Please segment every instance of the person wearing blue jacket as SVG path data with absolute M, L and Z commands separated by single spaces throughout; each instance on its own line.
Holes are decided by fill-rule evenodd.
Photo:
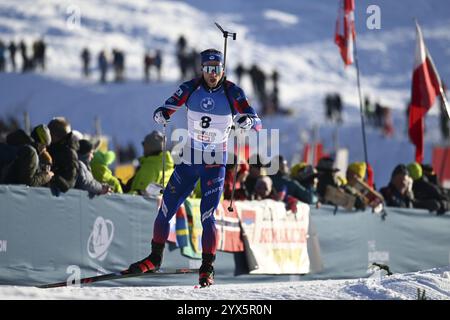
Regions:
M 154 272 L 160 268 L 165 243 L 169 234 L 169 222 L 180 206 L 195 187 L 196 183 L 200 180 L 202 196 L 200 208 L 203 229 L 202 240 L 202 264 L 199 270 L 199 283 L 202 287 L 212 285 L 214 277 L 214 269 L 213 264 L 215 260 L 217 243 L 217 233 L 215 222 L 214 213 L 219 203 L 223 190 L 227 152 L 227 141 L 233 124 L 243 130 L 260 130 L 261 122 L 255 111 L 250 105 L 242 89 L 226 79 L 223 66 L 223 53 L 215 49 L 208 49 L 201 52 L 202 76 L 183 83 L 173 95 L 167 99 L 164 105 L 156 109 L 154 113 L 154 119 L 158 124 L 165 125 L 173 114 L 184 106 L 187 110 L 187 124 L 189 140 L 182 152 L 182 161 L 175 168 L 164 191 L 162 200 L 154 226 L 151 255 L 129 266 L 129 272 L 137 273 Z

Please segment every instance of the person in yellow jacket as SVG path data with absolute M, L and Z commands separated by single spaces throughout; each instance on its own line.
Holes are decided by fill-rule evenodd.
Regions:
M 93 176 L 99 182 L 108 184 L 112 188 L 114 193 L 123 193 L 123 191 L 119 180 L 115 177 L 111 171 L 108 166 L 114 162 L 116 157 L 115 153 L 112 151 L 103 152 L 98 150 L 94 155 L 94 156 L 90 163 Z
M 169 151 L 163 152 L 163 140 L 164 138 L 161 132 L 157 131 L 153 131 L 146 136 L 142 144 L 144 151 L 144 156 L 140 157 L 139 160 L 140 165 L 131 181 L 131 187 L 129 193 L 144 195 L 146 189 L 151 183 L 156 184 L 163 185 L 163 168 L 162 164 L 163 156 L 165 157 L 165 176 L 164 187 L 168 182 L 170 177 L 174 169 L 174 161 Z

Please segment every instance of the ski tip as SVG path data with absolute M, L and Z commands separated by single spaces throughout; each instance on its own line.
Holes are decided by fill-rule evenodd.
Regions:
M 47 284 L 37 285 L 36 288 L 43 289 L 48 289 L 62 287 L 67 286 L 67 283 L 63 282 L 59 283 L 57 283 Z

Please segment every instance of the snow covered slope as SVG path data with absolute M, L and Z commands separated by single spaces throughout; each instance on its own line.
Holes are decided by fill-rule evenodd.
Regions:
M 129 78 L 142 78 L 141 66 L 142 56 L 146 48 L 161 48 L 169 54 L 174 52 L 174 45 L 179 35 L 185 34 L 189 45 L 199 49 L 213 46 L 221 48 L 224 40 L 212 22 L 217 21 L 238 34 L 238 40 L 229 44 L 229 66 L 233 67 L 238 61 L 248 65 L 258 61 L 267 72 L 277 67 L 281 74 L 282 84 L 281 91 L 284 104 L 293 106 L 306 98 L 316 97 L 330 90 L 343 89 L 349 103 L 356 104 L 355 75 L 351 68 L 345 72 L 335 45 L 332 41 L 337 10 L 337 0 L 315 2 L 307 1 L 228 1 L 220 2 L 201 0 L 182 1 L 118 0 L 67 1 L 55 0 L 4 0 L 0 5 L 0 38 L 18 40 L 24 38 L 30 43 L 35 37 L 44 36 L 49 45 L 49 68 L 51 73 L 60 77 L 78 77 L 80 69 L 79 55 L 82 47 L 89 46 L 95 53 L 104 48 L 108 50 L 115 48 L 126 50 L 127 74 Z M 363 84 L 368 93 L 378 96 L 394 108 L 402 108 L 409 91 L 409 82 L 413 60 L 415 33 L 412 18 L 416 17 L 423 26 L 425 39 L 444 80 L 448 80 L 450 66 L 446 62 L 450 56 L 449 47 L 450 36 L 447 31 L 450 26 L 448 15 L 449 3 L 444 0 L 389 1 L 385 0 L 357 1 L 356 17 L 361 68 L 363 76 Z M 366 28 L 367 7 L 374 4 L 381 8 L 381 30 L 370 30 Z M 173 55 L 168 55 L 165 67 L 165 77 L 174 80 L 179 78 Z M 296 105 L 302 113 L 305 106 Z
M 43 289 L 28 287 L 6 286 L 0 286 L 0 299 L 98 299 L 105 300 L 126 299 L 181 300 L 295 300 L 303 299 L 314 300 L 345 299 L 381 300 L 390 299 L 413 300 L 417 299 L 417 289 L 424 291 L 427 299 L 440 300 L 450 300 L 450 268 L 437 268 L 430 270 L 415 273 L 397 274 L 388 277 L 348 280 L 296 281 L 291 282 L 217 285 L 202 290 L 196 289 L 192 286 L 148 287 L 85 287 L 81 288 L 73 287 L 65 288 Z

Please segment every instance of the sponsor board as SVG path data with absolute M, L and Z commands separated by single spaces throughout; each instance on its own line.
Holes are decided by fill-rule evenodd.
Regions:
M 262 201 L 254 201 L 236 202 L 236 207 L 242 223 L 242 227 L 247 235 L 250 248 L 245 248 L 252 252 L 257 262 L 258 268 L 250 272 L 253 274 L 304 274 L 309 273 L 309 258 L 307 248 L 307 243 L 309 219 L 309 206 L 305 204 L 299 203 L 297 214 L 285 210 L 284 203 L 271 200 L 264 200 Z

